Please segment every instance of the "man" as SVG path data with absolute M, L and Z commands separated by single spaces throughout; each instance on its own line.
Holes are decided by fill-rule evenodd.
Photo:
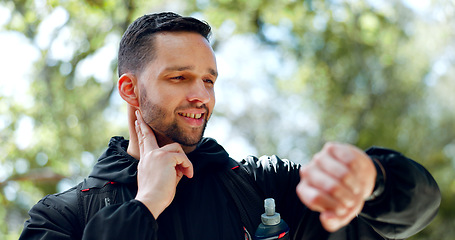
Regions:
M 260 222 L 263 200 L 270 197 L 275 199 L 279 213 L 289 226 L 291 239 L 401 239 L 411 236 L 425 227 L 437 213 L 440 201 L 439 189 L 430 174 L 420 165 L 397 152 L 379 148 L 371 148 L 366 153 L 349 144 L 327 143 L 305 168 L 277 157 L 248 158 L 239 163 L 231 159 L 224 149 L 213 140 L 201 137 L 215 105 L 214 85 L 217 77 L 216 59 L 208 40 L 210 26 L 195 19 L 183 17 L 173 13 L 157 13 L 143 16 L 130 25 L 121 40 L 118 59 L 119 73 L 118 87 L 120 95 L 128 104 L 129 141 L 119 137 L 112 138 L 108 148 L 98 161 L 89 177 L 77 186 L 63 193 L 46 196 L 31 209 L 20 239 L 250 239 Z

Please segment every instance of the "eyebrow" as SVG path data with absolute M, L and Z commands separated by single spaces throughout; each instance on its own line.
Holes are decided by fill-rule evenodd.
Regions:
M 216 77 L 218 76 L 218 72 L 213 69 L 214 68 L 209 68 L 208 70 L 210 74 Z
M 168 71 L 179 71 L 194 70 L 195 68 L 196 67 L 189 65 L 191 66 L 177 66 L 169 67 L 165 69 L 166 73 Z M 218 76 L 218 72 L 212 68 L 208 68 L 208 73 L 216 77 Z

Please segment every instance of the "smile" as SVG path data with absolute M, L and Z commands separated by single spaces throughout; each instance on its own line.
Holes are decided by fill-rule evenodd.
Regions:
M 199 119 L 201 118 L 203 114 L 199 113 L 200 114 L 188 113 L 177 113 L 180 115 L 184 117 L 195 119 Z

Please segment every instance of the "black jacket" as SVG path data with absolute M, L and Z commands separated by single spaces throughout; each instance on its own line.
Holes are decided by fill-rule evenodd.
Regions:
M 260 198 L 273 197 L 277 205 L 277 210 L 290 227 L 291 239 L 401 239 L 411 236 L 426 226 L 436 214 L 440 203 L 440 192 L 433 178 L 422 166 L 398 153 L 390 150 L 375 148 L 368 150 L 367 155 L 380 161 L 385 170 L 385 176 L 379 173 L 376 189 L 381 191 L 375 200 L 367 201 L 361 214 L 347 226 L 334 233 L 330 234 L 323 229 L 319 221 L 319 215 L 305 207 L 296 196 L 295 189 L 300 179 L 298 171 L 299 165 L 276 157 L 248 158 L 240 164 L 230 158 L 223 148 L 212 139 L 205 138 L 195 151 L 187 155 L 194 165 L 194 176 L 191 180 L 185 177 L 178 184 L 175 197 L 172 203 L 156 220 L 144 205 L 134 199 L 137 191 L 136 177 L 138 160 L 127 154 L 128 141 L 120 137 L 113 137 L 105 153 L 100 157 L 90 176 L 77 186 L 64 192 L 44 197 L 29 212 L 30 218 L 26 222 L 20 239 L 161 239 L 244 239 L 245 232 L 238 207 L 221 179 L 227 171 L 246 170 L 250 175 L 257 194 Z M 258 224 L 261 216 L 251 216 L 254 224 Z M 255 229 L 247 229 L 253 234 Z M 380 178 L 385 177 L 385 182 Z

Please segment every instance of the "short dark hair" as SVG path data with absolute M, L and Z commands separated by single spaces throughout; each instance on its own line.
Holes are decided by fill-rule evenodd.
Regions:
M 211 33 L 211 28 L 207 23 L 191 17 L 183 17 L 175 13 L 169 12 L 161 12 L 163 13 L 147 14 L 137 19 L 131 24 L 129 26 L 123 35 L 120 43 L 118 55 L 118 72 L 119 76 L 129 71 L 136 73 L 143 70 L 143 68 L 147 62 L 151 61 L 155 57 L 153 39 L 156 33 L 163 32 L 194 32 L 199 34 L 208 40 Z

